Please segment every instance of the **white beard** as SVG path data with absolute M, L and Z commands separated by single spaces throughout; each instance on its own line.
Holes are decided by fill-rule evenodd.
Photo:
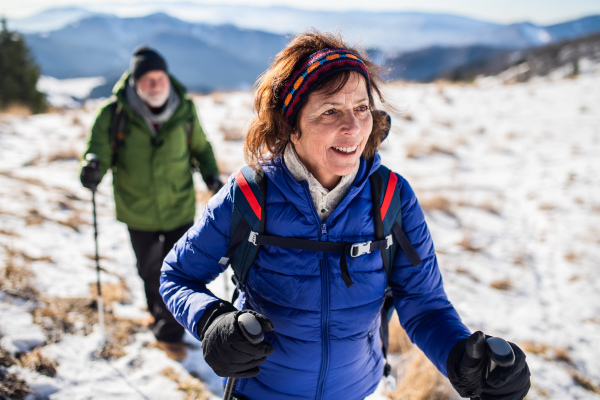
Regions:
M 170 86 L 164 90 L 158 93 L 150 94 L 150 91 L 144 93 L 136 86 L 136 91 L 138 95 L 149 107 L 154 108 L 158 108 L 163 106 L 167 100 L 169 96 L 170 92 Z

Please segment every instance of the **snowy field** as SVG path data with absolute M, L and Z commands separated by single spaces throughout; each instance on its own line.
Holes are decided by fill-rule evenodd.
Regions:
M 497 79 L 481 79 L 470 85 L 390 83 L 384 90 L 397 113 L 393 115 L 393 131 L 381 150 L 383 163 L 409 180 L 422 204 L 433 235 L 448 294 L 469 328 L 515 341 L 526 351 L 534 385 L 527 399 L 600 399 L 600 281 L 597 277 L 600 256 L 600 71 L 594 69 L 575 78 L 541 78 L 525 84 L 502 85 Z M 169 359 L 155 347 L 151 333 L 139 323 L 147 318 L 141 280 L 137 275 L 126 227 L 115 221 L 110 176 L 100 185 L 97 200 L 101 278 L 110 315 L 109 336 L 116 335 L 114 319 L 130 322 L 130 341 L 124 340 L 120 356 L 108 359 L 97 356 L 102 340 L 92 302 L 96 279 L 91 194 L 79 185 L 77 157 L 82 153 L 98 102 L 90 102 L 76 109 L 61 92 L 55 94 L 69 109 L 28 117 L 0 114 L 0 358 L 9 373 L 25 381 L 34 392 L 28 399 L 164 399 L 221 398 L 221 383 L 203 362 L 199 344 L 188 334 L 189 356 L 180 364 Z M 241 137 L 252 115 L 252 92 L 233 92 L 194 97 L 200 117 L 217 157 L 224 179 L 243 165 Z M 56 370 L 53 374 L 27 365 L 25 355 L 37 348 L 37 357 Z M 95 83 L 70 81 L 65 86 L 77 96 Z M 224 278 L 213 282 L 213 291 L 227 298 L 232 294 Z M 206 187 L 197 180 L 199 208 L 207 199 Z M 63 314 L 38 310 L 64 302 Z M 61 314 L 67 330 L 51 329 Z M 47 81 L 47 87 L 57 89 L 61 82 Z M 5 364 L 11 356 L 22 361 Z

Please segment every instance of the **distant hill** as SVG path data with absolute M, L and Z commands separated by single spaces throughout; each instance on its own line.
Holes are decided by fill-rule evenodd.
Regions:
M 155 48 L 166 58 L 170 71 L 191 90 L 202 91 L 250 87 L 261 72 L 265 70 L 273 56 L 288 42 L 286 37 L 265 32 L 240 29 L 230 25 L 211 25 L 185 22 L 163 14 L 154 14 L 141 18 L 119 18 L 115 16 L 99 15 L 86 18 L 58 30 L 40 34 L 27 34 L 25 38 L 44 74 L 58 78 L 67 78 L 101 76 L 107 78 L 107 86 L 111 86 L 128 67 L 131 54 L 137 45 L 146 44 Z
M 600 63 L 600 33 L 595 33 L 587 36 L 563 41 L 545 46 L 524 50 L 503 52 L 487 59 L 462 65 L 441 75 L 440 78 L 455 80 L 468 80 L 477 75 L 495 75 L 504 74 L 507 81 L 514 82 L 525 82 L 534 77 L 545 76 L 561 69 L 566 69 L 563 74 L 575 75 L 580 73 L 584 63 Z
M 264 7 L 209 5 L 181 2 L 157 4 L 149 2 L 143 6 L 145 11 L 164 8 L 163 12 L 138 17 L 122 18 L 113 15 L 109 8 L 65 8 L 50 10 L 29 18 L 9 21 L 11 29 L 26 31 L 26 39 L 44 75 L 60 78 L 103 76 L 108 84 L 93 92 L 92 96 L 106 96 L 120 74 L 127 69 L 132 50 L 139 44 L 149 44 L 165 55 L 171 70 L 191 91 L 206 91 L 248 88 L 267 67 L 275 54 L 286 45 L 291 34 L 306 30 L 309 26 L 332 31 L 340 30 L 349 43 L 367 49 L 374 59 L 390 71 L 387 78 L 424 81 L 455 75 L 459 77 L 468 69 L 484 68 L 490 62 L 515 53 L 589 35 L 600 31 L 600 16 L 593 16 L 544 27 L 525 22 L 511 25 L 496 24 L 453 15 L 418 13 L 327 12 L 299 10 L 283 7 Z

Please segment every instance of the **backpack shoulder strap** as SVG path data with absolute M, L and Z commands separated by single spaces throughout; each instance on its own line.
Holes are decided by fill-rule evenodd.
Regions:
M 234 181 L 233 205 L 231 229 L 231 240 L 225 255 L 220 259 L 219 264 L 225 267 L 230 264 L 234 273 L 234 282 L 239 290 L 245 282 L 248 271 L 260 247 L 256 243 L 256 232 L 264 233 L 265 209 L 265 191 L 266 181 L 262 170 L 255 171 L 250 166 L 244 166 L 236 175 Z
M 409 240 L 402 228 L 402 207 L 399 190 L 396 190 L 398 176 L 382 164 L 377 171 L 370 176 L 372 192 L 376 239 L 381 239 L 388 238 L 388 241 L 392 240 L 392 234 L 394 239 L 392 244 L 385 249 L 381 250 L 385 269 L 389 276 L 394 257 L 398 247 L 399 246 L 406 255 L 413 266 L 417 266 L 421 263 L 421 259 Z
M 113 151 L 113 154 L 111 162 L 111 167 L 114 167 L 117 159 L 118 149 L 124 145 L 125 137 L 125 129 L 127 122 L 127 114 L 124 112 L 122 103 L 116 100 L 108 106 L 111 107 L 112 115 L 112 125 L 110 131 L 111 146 Z

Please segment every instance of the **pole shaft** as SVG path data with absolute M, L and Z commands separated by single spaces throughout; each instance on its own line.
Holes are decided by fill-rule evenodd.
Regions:
M 99 259 L 98 232 L 97 226 L 96 207 L 95 195 L 96 191 L 94 187 L 92 190 L 93 222 L 94 230 L 95 255 L 97 278 L 97 295 L 98 297 L 97 304 L 99 323 L 102 337 L 105 343 L 106 340 L 105 333 L 104 313 L 103 300 L 101 290 L 100 270 Z

